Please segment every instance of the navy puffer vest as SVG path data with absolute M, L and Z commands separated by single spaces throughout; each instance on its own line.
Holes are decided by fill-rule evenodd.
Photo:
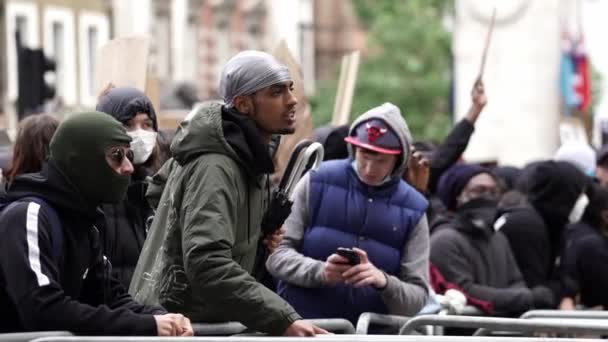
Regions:
M 318 170 L 310 174 L 309 213 L 309 227 L 305 232 L 299 252 L 308 257 L 324 261 L 340 247 L 357 247 L 367 251 L 371 263 L 388 274 L 398 276 L 404 247 L 411 232 L 424 214 L 428 204 L 425 198 L 413 188 L 400 179 L 396 178 L 379 187 L 370 187 L 361 182 L 351 164 L 352 160 L 346 159 L 324 162 Z M 342 286 L 318 288 L 303 288 L 280 281 L 279 292 L 304 318 L 345 318 L 355 323 L 362 312 L 387 313 L 387 309 L 381 298 L 379 291 L 370 286 L 362 288 L 354 288 L 350 286 Z

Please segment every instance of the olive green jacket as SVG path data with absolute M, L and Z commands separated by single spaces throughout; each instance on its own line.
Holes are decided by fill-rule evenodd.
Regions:
M 221 105 L 216 103 L 205 103 L 193 112 L 181 125 L 171 147 L 176 162 L 168 163 L 161 172 L 170 172 L 129 290 L 136 299 L 144 303 L 160 304 L 170 311 L 182 313 L 195 322 L 215 322 L 238 321 L 255 330 L 276 335 L 282 334 L 293 321 L 301 318 L 287 302 L 257 281 L 251 274 L 254 265 L 260 234 L 260 225 L 268 197 L 267 176 L 254 178 L 224 137 L 222 128 Z

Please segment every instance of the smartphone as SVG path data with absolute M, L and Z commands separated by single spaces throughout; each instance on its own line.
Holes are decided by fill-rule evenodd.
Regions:
M 339 247 L 336 252 L 339 255 L 347 259 L 349 265 L 356 265 L 360 263 L 360 259 L 358 254 L 353 250 L 349 248 L 347 248 Z

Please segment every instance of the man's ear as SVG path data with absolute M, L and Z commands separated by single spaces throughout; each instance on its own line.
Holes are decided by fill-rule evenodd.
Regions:
M 242 113 L 243 114 L 250 114 L 253 110 L 253 105 L 250 97 L 248 96 L 239 96 L 241 95 L 234 97 L 234 105 L 238 112 Z

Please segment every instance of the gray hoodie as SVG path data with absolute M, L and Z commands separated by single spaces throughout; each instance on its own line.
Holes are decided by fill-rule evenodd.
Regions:
M 293 203 L 292 212 L 284 224 L 286 231 L 285 235 L 279 246 L 269 258 L 266 264 L 268 270 L 275 277 L 281 280 L 304 287 L 321 287 L 325 285 L 322 273 L 324 268 L 325 261 L 313 259 L 302 255 L 299 251 L 305 231 L 309 226 L 309 195 L 310 179 L 308 173 L 297 184 L 292 196 Z M 386 288 L 382 290 L 381 294 L 390 314 L 408 316 L 416 314 L 425 304 L 428 297 L 429 241 L 429 231 L 426 215 L 420 219 L 403 248 L 399 277 L 387 275 L 388 282 Z M 351 126 L 350 133 L 362 122 L 372 118 L 379 118 L 386 122 L 398 135 L 403 149 L 403 156 L 393 172 L 392 177 L 401 177 L 406 167 L 410 151 L 411 135 L 407 125 L 397 107 L 390 104 L 385 104 L 369 111 L 360 116 Z M 349 155 L 354 159 L 354 148 L 349 144 Z

